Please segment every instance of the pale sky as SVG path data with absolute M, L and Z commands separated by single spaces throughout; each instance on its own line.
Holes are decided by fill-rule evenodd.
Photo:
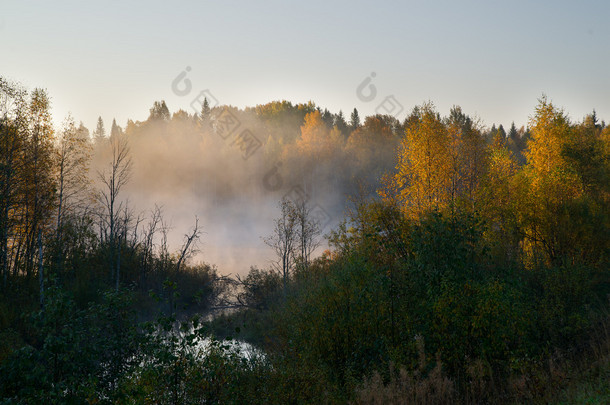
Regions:
M 610 122 L 610 30 L 608 1 L 370 1 L 311 1 L 307 2 L 269 1 L 101 2 L 0 0 L 0 75 L 24 84 L 27 88 L 46 87 L 52 99 L 55 123 L 59 123 L 68 112 L 92 130 L 100 114 L 109 130 L 113 117 L 123 127 L 128 119 L 145 120 L 154 101 L 164 99 L 172 112 L 180 108 L 190 111 L 189 103 L 204 89 L 221 103 L 245 107 L 283 98 L 296 103 L 311 100 L 335 113 L 341 108 L 347 116 L 355 106 L 362 115 L 371 115 L 390 94 L 405 108 L 397 117 L 402 120 L 413 106 L 431 100 L 443 115 L 454 105 L 461 105 L 466 113 L 480 118 L 484 124 L 525 125 L 542 93 L 563 108 L 577 121 L 596 108 L 599 117 Z M 172 81 L 187 68 L 192 90 L 181 97 L 172 90 Z M 356 88 L 372 73 L 376 96 L 369 102 L 357 96 Z

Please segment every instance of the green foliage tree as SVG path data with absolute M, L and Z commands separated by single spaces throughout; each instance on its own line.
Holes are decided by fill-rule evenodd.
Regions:
M 338 128 L 339 131 L 345 136 L 346 136 L 348 132 L 348 128 L 349 128 L 344 116 L 343 112 L 340 110 L 334 117 L 333 125 Z
M 203 122 L 207 122 L 209 120 L 211 112 L 211 109 L 208 102 L 207 97 L 204 97 L 204 100 L 202 104 L 202 108 L 200 114 L 201 119 Z

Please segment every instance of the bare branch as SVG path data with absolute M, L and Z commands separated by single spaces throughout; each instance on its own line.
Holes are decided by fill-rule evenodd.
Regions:
M 200 234 L 199 225 L 199 220 L 197 216 L 196 218 L 195 225 L 193 230 L 190 235 L 185 235 L 185 242 L 183 245 L 177 264 L 176 268 L 176 272 L 179 272 L 182 262 L 189 257 L 194 253 L 194 244 L 199 238 Z

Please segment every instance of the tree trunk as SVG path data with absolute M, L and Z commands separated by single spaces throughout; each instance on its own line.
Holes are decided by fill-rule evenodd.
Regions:
M 40 303 L 41 309 L 44 309 L 44 280 L 43 261 L 43 257 L 42 234 L 42 230 L 39 230 L 38 237 L 39 262 L 38 265 L 39 279 L 40 299 Z

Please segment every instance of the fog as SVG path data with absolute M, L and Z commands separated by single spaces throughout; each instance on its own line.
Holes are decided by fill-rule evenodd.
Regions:
M 119 199 L 127 202 L 134 218 L 140 215 L 145 225 L 155 206 L 161 206 L 165 223 L 170 226 L 168 241 L 171 252 L 178 249 L 198 218 L 202 233 L 193 261 L 216 265 L 221 274 L 246 274 L 252 265 L 267 269 L 275 257 L 262 238 L 271 235 L 274 220 L 279 214 L 279 201 L 285 196 L 292 200 L 305 199 L 323 228 L 322 235 L 326 234 L 344 218 L 349 196 L 356 188 L 354 179 L 362 177 L 362 172 L 378 177 L 369 166 L 380 172 L 392 166 L 392 158 L 379 162 L 371 161 L 371 156 L 379 152 L 372 147 L 364 162 L 362 156 L 349 151 L 348 134 L 337 135 L 334 150 L 326 145 L 298 147 L 304 115 L 314 107 L 299 105 L 266 120 L 260 109 L 239 110 L 231 107 L 214 107 L 206 120 L 179 110 L 169 118 L 169 111 L 151 112 L 151 117 L 143 122 L 129 121 L 124 129 L 115 128 L 109 137 L 94 139 L 92 175 L 107 170 L 112 159 L 110 139 L 117 136 L 127 140 L 132 163 L 130 180 L 121 191 Z M 324 237 L 317 254 L 328 246 Z

